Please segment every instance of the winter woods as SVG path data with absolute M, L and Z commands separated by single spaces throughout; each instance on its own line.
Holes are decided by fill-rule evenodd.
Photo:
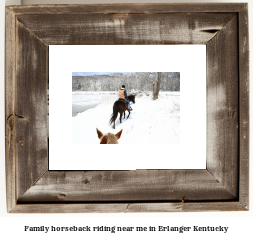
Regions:
M 123 74 L 118 73 L 112 74 L 101 75 L 85 76 L 72 76 L 72 91 L 118 91 L 122 84 L 126 85 L 126 89 L 130 90 L 153 91 L 153 83 L 155 80 L 157 72 L 129 72 L 131 73 Z M 160 91 L 180 91 L 180 72 L 162 72 L 161 75 L 160 87 Z

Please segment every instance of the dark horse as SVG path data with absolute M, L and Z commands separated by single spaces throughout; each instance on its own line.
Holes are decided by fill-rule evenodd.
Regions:
M 113 127 L 115 130 L 115 122 L 119 112 L 120 114 L 120 123 L 122 123 L 121 121 L 123 112 L 124 114 L 124 119 L 125 117 L 125 111 L 127 110 L 129 113 L 127 118 L 129 118 L 130 112 L 128 109 L 128 105 L 125 101 L 121 100 L 119 100 L 115 102 L 113 106 L 113 111 L 110 121 L 110 126 L 114 121 L 114 125 Z M 135 105 L 135 96 L 133 95 L 129 95 L 131 96 L 128 96 L 129 101 L 132 101 Z

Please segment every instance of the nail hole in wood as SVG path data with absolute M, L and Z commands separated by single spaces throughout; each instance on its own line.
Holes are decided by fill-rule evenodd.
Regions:
M 86 184 L 90 182 L 88 179 L 85 179 L 84 182 Z
M 62 194 L 58 194 L 58 198 L 65 198 L 66 196 L 67 195 L 60 193 Z

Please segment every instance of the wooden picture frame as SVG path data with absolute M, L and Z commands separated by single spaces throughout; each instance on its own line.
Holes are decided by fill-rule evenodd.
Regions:
M 248 7 L 246 3 L 204 3 L 199 4 L 129 4 L 107 5 L 60 5 L 14 6 L 6 7 L 6 107 L 5 111 L 6 133 L 6 162 L 7 208 L 8 212 L 17 213 L 33 213 L 62 212 L 66 213 L 101 212 L 163 212 L 210 211 L 248 211 L 249 203 L 249 64 Z M 206 170 L 147 170 L 125 171 L 48 171 L 48 69 L 49 45 L 71 45 L 115 45 L 126 44 L 130 45 L 175 44 L 206 44 L 207 66 L 207 137 Z M 190 160 L 195 155 L 189 155 Z

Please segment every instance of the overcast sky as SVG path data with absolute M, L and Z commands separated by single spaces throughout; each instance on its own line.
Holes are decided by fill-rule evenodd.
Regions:
M 72 76 L 83 76 L 98 75 L 110 74 L 115 73 L 120 73 L 124 74 L 129 72 L 72 72 Z

